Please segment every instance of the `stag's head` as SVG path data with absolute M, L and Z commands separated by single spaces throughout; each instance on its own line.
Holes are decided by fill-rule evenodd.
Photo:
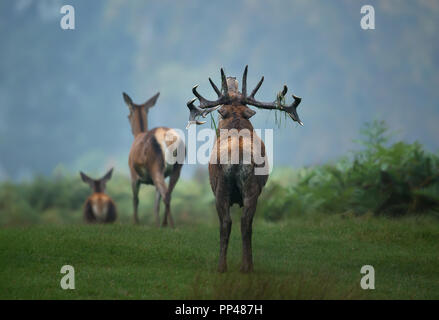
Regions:
M 303 125 L 297 113 L 297 109 L 302 99 L 292 94 L 294 100 L 291 105 L 285 105 L 285 96 L 288 90 L 285 84 L 283 90 L 277 94 L 276 99 L 272 102 L 266 103 L 255 100 L 255 95 L 264 81 L 263 76 L 249 96 L 247 93 L 247 78 L 248 66 L 246 66 L 243 74 L 242 83 L 242 92 L 239 91 L 238 81 L 233 77 L 226 77 L 223 69 L 221 67 L 221 76 L 222 84 L 221 91 L 209 77 L 209 81 L 212 87 L 218 96 L 217 100 L 211 101 L 206 99 L 198 93 L 197 89 L 198 85 L 194 86 L 192 91 L 196 98 L 194 98 L 187 103 L 190 112 L 190 116 L 188 126 L 194 123 L 198 125 L 205 123 L 207 121 L 199 121 L 197 117 L 201 116 L 204 118 L 210 113 L 218 109 L 222 119 L 226 119 L 232 115 L 238 115 L 243 118 L 248 119 L 256 113 L 246 106 L 251 105 L 261 109 L 278 110 L 285 112 L 292 120 L 297 122 L 301 125 Z M 199 106 L 194 104 L 198 98 Z
M 94 193 L 105 193 L 106 183 L 111 179 L 112 175 L 113 169 L 112 167 L 102 178 L 98 179 L 93 179 L 88 176 L 82 172 L 80 172 L 80 175 L 83 182 L 88 184 L 90 186 Z
M 139 132 L 143 132 L 147 130 L 148 126 L 147 125 L 147 120 L 149 109 L 155 105 L 160 93 L 158 93 L 149 99 L 149 100 L 142 104 L 135 104 L 129 96 L 129 95 L 124 92 L 123 95 L 124 100 L 129 109 L 130 113 L 128 117 L 131 127 L 133 134 L 135 135 Z

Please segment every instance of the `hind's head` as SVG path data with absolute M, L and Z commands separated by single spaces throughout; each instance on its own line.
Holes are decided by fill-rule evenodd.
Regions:
M 106 183 L 111 179 L 112 175 L 113 169 L 112 167 L 102 178 L 98 179 L 93 179 L 88 176 L 82 172 L 80 172 L 80 176 L 81 176 L 83 182 L 87 183 L 92 189 L 94 193 L 105 193 Z
M 149 99 L 149 100 L 142 104 L 135 104 L 127 93 L 123 93 L 123 98 L 125 102 L 129 109 L 130 113 L 128 117 L 131 127 L 133 135 L 135 136 L 139 133 L 148 131 L 148 122 L 147 124 L 149 109 L 155 105 L 160 93 L 158 93 Z

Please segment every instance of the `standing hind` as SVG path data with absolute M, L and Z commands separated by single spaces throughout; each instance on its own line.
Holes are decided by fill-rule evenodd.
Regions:
M 174 228 L 174 221 L 171 212 L 170 205 L 172 192 L 179 178 L 185 154 L 185 147 L 184 143 L 175 130 L 164 127 L 159 127 L 149 130 L 147 121 L 149 109 L 154 106 L 160 94 L 158 93 L 143 104 L 139 105 L 133 103 L 132 99 L 125 93 L 123 93 L 124 100 L 130 111 L 129 119 L 134 139 L 129 156 L 129 164 L 133 197 L 134 222 L 139 224 L 138 209 L 139 200 L 138 195 L 141 184 L 150 184 L 156 186 L 156 192 L 154 209 L 155 213 L 156 225 L 160 226 L 159 210 L 160 212 L 160 201 L 163 200 L 165 207 L 165 214 L 162 222 L 162 226 L 167 226 L 169 221 L 170 226 Z M 165 177 L 170 177 L 168 187 L 165 182 Z

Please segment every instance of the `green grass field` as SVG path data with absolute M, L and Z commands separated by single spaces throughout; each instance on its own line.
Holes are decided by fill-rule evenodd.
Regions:
M 439 230 L 436 217 L 410 217 L 395 219 L 365 216 L 357 217 L 338 215 L 316 215 L 311 217 L 296 218 L 280 223 L 271 223 L 261 220 L 255 220 L 253 237 L 255 272 L 249 275 L 239 273 L 241 246 L 238 216 L 234 216 L 234 222 L 228 255 L 229 271 L 225 274 L 217 274 L 216 269 L 218 255 L 219 235 L 217 224 L 183 225 L 173 230 L 126 224 L 118 224 L 106 226 L 91 225 L 13 227 L 0 229 L 0 299 L 7 299 L 439 299 Z M 60 268 L 68 263 L 75 268 L 76 290 L 62 290 L 60 286 Z M 376 289 L 365 291 L 360 288 L 360 268 L 364 265 L 372 265 L 375 269 Z

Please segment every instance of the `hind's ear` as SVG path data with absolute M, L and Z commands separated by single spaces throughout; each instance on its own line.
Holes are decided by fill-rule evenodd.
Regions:
M 102 182 L 106 182 L 111 179 L 113 171 L 113 168 L 112 168 L 100 179 Z
M 256 111 L 253 110 L 249 108 L 245 109 L 247 110 L 244 110 L 242 114 L 245 119 L 249 119 L 256 114 Z
M 133 107 L 133 102 L 131 98 L 124 92 L 123 93 L 123 98 L 128 107 L 131 108 Z
M 160 92 L 157 93 L 157 94 L 152 97 L 146 102 L 142 105 L 143 107 L 148 108 L 153 107 L 155 105 L 160 94 Z
M 82 172 L 80 172 L 80 174 L 82 181 L 88 184 L 90 184 L 94 181 L 92 179 Z

